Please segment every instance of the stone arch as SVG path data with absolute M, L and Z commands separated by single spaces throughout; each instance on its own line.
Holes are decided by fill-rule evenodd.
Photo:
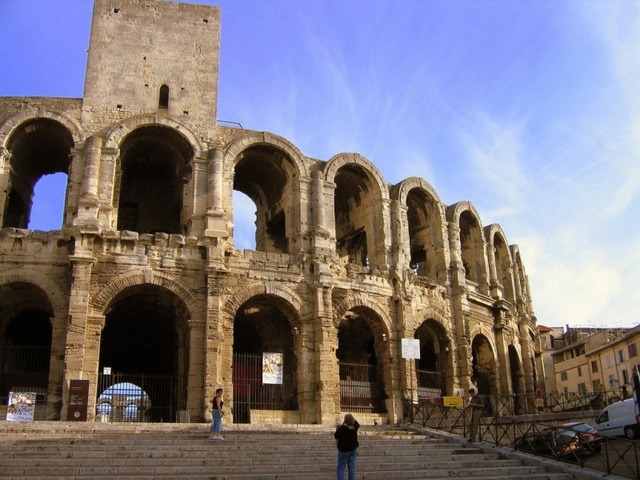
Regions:
M 0 273 L 0 287 L 12 283 L 23 283 L 33 285 L 45 293 L 49 300 L 54 318 L 61 318 L 65 317 L 68 303 L 68 296 L 62 292 L 58 284 L 52 281 L 40 272 L 27 268 L 22 268 L 8 270 Z
M 355 308 L 363 307 L 369 309 L 381 319 L 381 326 L 384 330 L 380 332 L 389 335 L 393 334 L 393 329 L 390 328 L 392 321 L 389 312 L 384 306 L 373 300 L 367 295 L 363 293 L 357 292 L 352 295 L 349 295 L 342 299 L 334 299 L 334 325 L 336 328 L 339 326 L 340 320 L 347 312 Z
M 308 216 L 309 206 L 301 201 L 304 195 L 303 190 L 307 188 L 310 181 L 308 167 L 302 155 L 293 145 L 282 138 L 274 135 L 254 133 L 237 139 L 226 148 L 222 160 L 226 177 L 224 183 L 223 202 L 233 209 L 234 191 L 246 195 L 255 206 L 255 233 L 255 250 L 270 253 L 288 254 L 300 250 L 303 240 L 301 235 Z M 235 212 L 231 217 L 235 219 Z
M 493 336 L 489 332 L 485 332 L 478 327 L 471 336 L 472 340 L 471 344 L 472 360 L 472 382 L 476 384 L 477 389 L 480 394 L 487 395 L 495 395 L 499 393 L 498 384 L 498 359 L 497 350 Z
M 57 112 L 46 111 L 26 110 L 10 117 L 0 124 L 0 148 L 5 147 L 8 140 L 16 129 L 26 122 L 41 119 L 47 119 L 55 121 L 60 124 L 69 131 L 75 145 L 84 141 L 84 134 L 78 122 L 72 118 Z
M 388 187 L 377 168 L 363 156 L 353 153 L 343 153 L 333 157 L 325 166 L 324 175 L 326 184 L 334 186 L 333 203 L 327 202 L 333 215 L 329 214 L 327 226 L 335 235 L 336 249 L 340 265 L 357 273 L 370 273 L 370 271 L 388 271 L 388 255 L 390 244 L 390 229 L 386 212 L 390 207 Z
M 460 239 L 460 243 L 454 247 L 459 249 L 458 254 L 464 269 L 467 282 L 472 282 L 478 285 L 480 293 L 487 294 L 489 289 L 488 268 L 488 262 L 486 252 L 486 243 L 483 231 L 482 223 L 478 213 L 471 203 L 467 201 L 462 201 L 448 207 L 446 212 L 448 221 L 458 226 L 460 231 L 459 235 Z
M 292 163 L 296 168 L 298 178 L 309 178 L 310 175 L 308 167 L 304 160 L 304 156 L 294 144 L 282 137 L 268 132 L 251 132 L 238 137 L 225 148 L 223 162 L 225 171 L 232 171 L 239 158 L 241 152 L 253 146 L 266 145 L 270 146 L 282 151 L 291 159 Z
M 298 385 L 304 378 L 307 372 L 303 362 L 299 362 L 300 346 L 297 336 L 301 330 L 300 323 L 300 310 L 303 304 L 300 298 L 294 291 L 275 282 L 268 282 L 261 284 L 256 283 L 248 286 L 225 302 L 222 309 L 223 329 L 233 338 L 233 342 L 228 342 L 224 349 L 223 357 L 234 360 L 231 362 L 233 389 L 233 423 L 248 423 L 250 419 L 250 409 L 260 409 L 259 400 L 271 391 L 275 404 L 282 410 L 297 410 L 300 401 Z M 264 361 L 268 363 L 269 358 L 274 359 L 280 371 L 280 382 L 276 385 L 265 385 L 263 374 Z
M 66 193 L 56 189 L 56 195 L 61 201 L 63 193 L 67 203 L 74 160 L 72 153 L 81 141 L 80 129 L 73 119 L 61 114 L 45 111 L 36 115 L 31 111 L 27 111 L 10 118 L 0 129 L 0 191 L 4 191 L 0 208 L 0 221 L 3 227 L 29 228 L 37 185 L 44 176 L 63 174 L 66 178 Z M 59 211 L 59 217 L 65 224 L 69 219 L 65 211 Z M 40 205 L 40 195 L 36 198 Z
M 251 298 L 261 295 L 269 295 L 282 300 L 278 305 L 290 319 L 299 319 L 304 304 L 300 296 L 294 291 L 278 282 L 271 281 L 269 282 L 252 284 L 244 288 L 226 301 L 223 307 L 224 316 L 228 321 L 232 321 L 238 309 Z M 297 323 L 291 327 L 300 327 Z
M 163 126 L 175 131 L 187 140 L 193 149 L 195 158 L 201 158 L 203 154 L 203 148 L 195 133 L 183 124 L 169 117 L 156 115 L 140 115 L 127 118 L 126 120 L 116 125 L 106 134 L 103 146 L 104 149 L 119 149 L 122 142 L 130 133 L 142 127 L 153 126 Z
M 104 316 L 112 302 L 124 291 L 129 288 L 146 284 L 162 287 L 180 298 L 186 309 L 189 322 L 193 322 L 197 319 L 201 319 L 204 314 L 202 311 L 203 307 L 200 301 L 192 295 L 188 288 L 175 280 L 172 276 L 149 269 L 128 272 L 113 279 L 108 283 L 94 296 L 90 300 L 89 306 L 93 311 L 95 315 Z
M 332 157 L 325 166 L 324 171 L 325 182 L 330 183 L 334 183 L 336 174 L 340 168 L 352 164 L 360 166 L 377 188 L 381 199 L 384 200 L 389 200 L 389 194 L 387 184 L 378 168 L 364 156 L 356 153 L 340 153 Z
M 414 360 L 418 394 L 418 398 L 440 397 L 449 394 L 453 391 L 454 377 L 453 369 L 454 343 L 450 329 L 444 320 L 429 308 L 419 313 L 416 318 L 421 320 L 420 324 L 415 327 L 411 336 L 420 341 L 420 359 Z
M 448 243 L 443 227 L 446 221 L 445 209 L 433 187 L 424 180 L 417 177 L 411 177 L 392 187 L 392 199 L 396 199 L 401 205 L 405 215 L 401 222 L 395 222 L 394 229 L 402 228 L 402 232 L 394 232 L 394 238 L 400 238 L 402 243 L 401 248 L 408 253 L 407 264 L 403 267 L 412 269 L 415 275 L 427 277 L 433 280 L 446 281 L 447 275 L 448 262 L 445 247 Z
M 513 261 L 510 249 L 503 230 L 498 224 L 493 224 L 485 227 L 485 235 L 488 249 L 493 252 L 493 255 L 489 255 L 489 261 L 494 263 L 490 267 L 490 271 L 495 273 L 495 279 L 491 277 L 492 287 L 501 287 L 503 297 L 511 302 L 515 302 L 516 296 L 514 282 L 514 274 Z M 497 285 L 493 285 L 493 280 L 497 281 Z
M 395 373 L 391 359 L 390 346 L 393 342 L 388 325 L 389 318 L 378 305 L 364 295 L 357 294 L 334 302 L 334 319 L 338 341 L 337 356 L 341 389 L 340 407 L 344 412 L 359 406 L 372 413 L 385 413 L 390 409 Z M 364 389 L 360 390 L 361 385 Z

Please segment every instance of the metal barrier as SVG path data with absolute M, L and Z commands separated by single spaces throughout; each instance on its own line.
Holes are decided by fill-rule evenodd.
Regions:
M 491 443 L 497 446 L 505 447 L 567 462 L 613 474 L 640 480 L 640 440 L 630 440 L 623 438 L 600 437 L 597 441 L 592 440 L 587 441 L 571 428 L 520 418 L 515 415 L 501 415 L 500 411 L 514 406 L 514 402 L 494 396 L 485 398 L 485 407 L 478 431 L 479 440 Z M 466 437 L 470 419 L 470 412 L 461 408 L 444 407 L 441 399 L 413 404 L 410 400 L 405 401 L 406 416 L 410 423 L 461 435 Z
M 114 422 L 174 422 L 178 417 L 178 411 L 186 409 L 185 392 L 181 382 L 173 375 L 158 375 L 123 373 L 106 374 L 100 373 L 98 377 L 98 396 L 96 402 L 96 420 Z
M 295 382 L 293 377 L 290 373 L 284 372 L 282 384 L 263 384 L 263 354 L 236 353 L 234 355 L 233 374 L 233 423 L 251 423 L 251 410 L 294 410 L 298 408 Z
M 373 365 L 339 362 L 340 380 L 340 392 L 341 410 L 346 411 L 369 413 L 386 413 L 384 386 L 377 376 L 377 367 Z

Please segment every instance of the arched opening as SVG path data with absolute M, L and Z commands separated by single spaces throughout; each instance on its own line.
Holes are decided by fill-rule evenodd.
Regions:
M 259 295 L 245 302 L 238 310 L 234 319 L 233 396 L 234 423 L 251 423 L 251 410 L 298 410 L 297 392 L 297 362 L 294 350 L 291 320 L 285 311 L 290 311 L 290 306 L 277 297 L 266 295 Z
M 291 242 L 295 234 L 289 224 L 292 215 L 291 210 L 295 204 L 291 181 L 295 176 L 295 169 L 292 161 L 282 152 L 266 144 L 249 148 L 241 153 L 236 162 L 234 173 L 234 190 L 241 192 L 249 198 L 255 205 L 255 247 L 257 251 L 273 253 L 288 253 Z M 234 218 L 244 215 L 246 219 L 242 224 L 248 226 L 249 222 L 247 208 L 243 211 L 237 211 L 234 204 Z
M 418 399 L 422 399 L 445 396 L 451 389 L 452 374 L 451 376 L 450 343 L 442 326 L 433 319 L 427 319 L 416 331 L 414 337 L 420 341 L 420 359 L 415 360 L 415 364 L 417 383 Z
M 524 401 L 521 397 L 524 391 L 522 367 L 518 353 L 516 349 L 513 345 L 509 345 L 508 348 L 509 362 L 511 386 L 514 400 L 513 410 L 515 414 L 524 413 Z
M 15 283 L 0 287 L 0 397 L 3 405 L 7 405 L 7 400 L 10 392 L 36 392 L 36 416 L 44 420 L 44 407 L 40 416 L 38 405 L 45 405 L 48 392 L 52 334 L 51 316 L 52 310 L 49 301 L 41 290 L 31 284 Z
M 496 373 L 497 371 L 495 356 L 490 343 L 484 335 L 478 335 L 473 339 L 472 346 L 472 375 L 471 380 L 476 386 L 479 394 L 489 396 L 498 394 Z
M 388 397 L 385 390 L 384 372 L 383 367 L 384 345 L 387 341 L 387 334 L 380 328 L 381 322 L 373 312 L 363 307 L 353 309 L 346 313 L 339 326 L 338 333 L 338 347 L 336 354 L 339 364 L 340 390 L 340 406 L 342 411 L 377 413 L 387 413 L 386 401 Z M 374 331 L 371 324 L 379 326 Z
M 120 155 L 119 170 L 120 182 L 115 194 L 115 201 L 118 206 L 118 230 L 128 230 L 140 233 L 152 233 L 187 234 L 186 222 L 189 217 L 188 206 L 183 203 L 185 184 L 190 183 L 194 150 L 185 138 L 172 129 L 156 125 L 139 128 L 127 136 L 120 147 Z
M 351 270 L 367 273 L 372 269 L 385 268 L 386 262 L 384 244 L 384 232 L 382 226 L 382 221 L 379 213 L 382 203 L 379 190 L 373 187 L 373 181 L 362 166 L 353 164 L 348 164 L 338 169 L 334 180 L 336 184 L 334 206 L 336 238 L 336 250 L 342 265 L 348 265 Z
M 482 246 L 482 234 L 480 226 L 477 220 L 469 211 L 465 211 L 460 216 L 460 232 L 461 254 L 466 280 L 478 285 L 487 277 L 484 273 L 484 252 Z
M 63 173 L 54 173 L 56 174 L 44 175 L 36 184 L 34 190 L 33 203 L 28 228 L 32 230 L 40 230 L 47 231 L 60 229 L 62 225 L 67 189 L 67 175 Z
M 503 293 L 503 297 L 508 300 L 514 302 L 515 297 L 512 268 L 509 253 L 507 246 L 503 240 L 501 235 L 495 234 L 493 238 L 495 265 L 496 263 L 496 275 Z
M 233 235 L 236 249 L 241 250 L 247 249 L 252 250 L 256 250 L 256 237 L 255 233 L 256 229 L 256 207 L 251 198 L 239 191 L 233 190 L 233 210 L 234 214 Z
M 428 277 L 435 280 L 437 276 L 436 261 L 436 237 L 437 231 L 434 224 L 435 220 L 434 216 L 432 212 L 435 208 L 432 200 L 421 188 L 413 188 L 407 196 L 407 219 L 409 232 L 410 250 L 410 267 L 416 275 Z
M 26 122 L 16 129 L 7 143 L 11 167 L 7 189 L 8 194 L 5 201 L 2 223 L 3 227 L 27 228 L 30 224 L 34 195 L 35 185 L 43 176 L 58 173 L 68 176 L 73 140 L 71 134 L 61 123 L 48 119 L 40 118 Z M 59 212 L 55 213 L 54 218 L 63 219 L 64 207 Z
M 104 404 L 105 392 L 112 392 L 114 397 L 111 403 L 112 421 L 173 422 L 179 411 L 186 409 L 186 385 L 188 361 L 188 332 L 187 325 L 188 315 L 184 306 L 174 294 L 158 286 L 142 285 L 127 289 L 113 301 L 106 316 L 100 345 L 98 406 Z M 137 405 L 135 419 L 126 416 L 128 405 Z M 131 387 L 113 387 L 119 384 L 131 384 Z M 104 405 L 97 412 L 104 413 Z

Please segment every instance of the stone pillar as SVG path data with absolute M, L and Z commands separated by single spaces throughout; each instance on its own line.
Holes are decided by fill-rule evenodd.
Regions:
M 101 159 L 102 139 L 96 136 L 90 136 L 85 143 L 84 154 L 84 166 L 80 196 L 78 200 L 78 207 L 76 217 L 73 222 L 74 225 L 79 226 L 84 230 L 88 228 L 94 231 L 99 230 L 98 219 L 99 199 L 98 195 L 99 191 L 100 159 Z
M 231 359 L 233 354 L 231 346 L 232 342 L 224 342 L 225 336 L 222 326 L 222 317 L 221 308 L 223 285 L 223 278 L 227 274 L 213 267 L 209 267 L 207 278 L 207 299 L 206 316 L 204 320 L 203 335 L 202 339 L 204 356 L 203 367 L 204 391 L 200 413 L 205 421 L 211 421 L 211 402 L 215 394 L 215 389 L 221 385 L 227 392 L 225 398 L 229 405 L 232 400 L 231 396 L 232 382 L 231 374 L 232 370 Z M 223 372 L 228 372 L 229 378 L 223 377 Z M 223 366 L 221 361 L 227 357 Z M 231 331 L 231 340 L 233 332 Z
M 98 194 L 99 202 L 98 221 L 101 229 L 108 230 L 115 230 L 117 227 L 117 211 L 120 197 L 121 181 L 120 175 L 116 176 L 116 159 L 119 154 L 119 149 L 112 149 L 102 148 L 102 153 L 99 177 Z
M 69 257 L 72 271 L 69 304 L 69 312 L 65 353 L 65 366 L 63 392 L 63 405 L 61 415 L 61 420 L 67 420 L 68 396 L 68 390 L 71 379 L 89 379 L 85 357 L 87 348 L 87 320 L 92 268 L 95 258 L 91 257 L 86 249 L 82 249 L 78 243 L 84 240 L 80 239 L 76 243 L 76 251 L 81 251 Z M 95 392 L 95 384 L 93 387 Z
M 340 385 L 338 361 L 336 355 L 338 344 L 337 330 L 333 322 L 331 288 L 322 286 L 318 286 L 315 291 L 315 298 L 314 305 L 315 311 L 314 326 L 315 350 L 314 366 L 316 375 L 316 422 L 325 425 L 334 425 L 340 412 Z
M 503 293 L 501 285 L 501 280 L 497 274 L 497 269 L 495 255 L 495 250 L 492 241 L 487 241 L 487 255 L 489 270 L 489 281 L 490 295 L 494 298 L 499 300 L 503 298 Z
M 471 341 L 469 327 L 469 308 L 468 304 L 465 272 L 461 257 L 460 230 L 458 223 L 448 222 L 448 234 L 450 245 L 450 273 L 452 288 L 452 310 L 454 323 L 452 331 L 456 348 L 454 377 L 458 379 L 459 387 L 465 390 L 471 385 L 471 374 L 472 360 Z
M 11 153 L 0 145 L 0 219 L 0 227 L 4 226 L 4 216 L 7 207 L 7 203 L 9 199 L 10 189 Z
M 190 421 L 203 421 L 207 420 L 206 411 L 204 415 L 201 406 L 206 403 L 206 388 L 203 390 L 203 384 L 208 385 L 202 380 L 205 378 L 206 356 L 207 349 L 205 340 L 207 324 L 206 318 L 193 318 L 188 321 L 188 336 L 186 344 L 189 350 L 188 355 L 189 364 L 187 370 L 188 372 L 186 393 L 187 397 L 186 410 L 193 414 Z
M 224 217 L 224 211 L 222 207 L 223 161 L 223 152 L 218 148 L 214 148 L 209 152 L 208 175 L 208 189 L 205 232 L 204 233 L 206 237 L 220 237 L 227 238 L 231 235 L 227 230 L 226 223 Z

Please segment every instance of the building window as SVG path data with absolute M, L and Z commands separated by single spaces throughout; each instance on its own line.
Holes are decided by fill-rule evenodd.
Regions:
M 593 380 L 592 384 L 593 386 L 593 391 L 596 392 L 602 391 L 603 389 L 602 387 L 599 379 L 595 379 L 597 380 Z
M 578 392 L 581 394 L 585 394 L 587 393 L 586 384 L 584 383 L 579 383 L 578 386 Z
M 561 372 L 560 377 L 561 381 L 567 381 L 568 378 L 567 373 L 568 372 Z
M 580 365 L 579 367 L 578 365 L 577 370 L 578 377 L 581 377 L 582 375 L 582 369 Z
M 626 370 L 622 370 L 623 384 L 629 384 L 630 382 L 628 371 L 625 369 Z
M 169 88 L 167 85 L 163 85 L 160 87 L 159 98 L 159 108 L 162 109 L 168 109 L 169 97 Z
M 635 343 L 628 345 L 629 358 L 632 358 L 636 356 L 637 354 L 637 348 L 636 343 Z
M 598 371 L 598 366 L 597 361 L 592 361 L 591 363 L 591 367 L 592 373 L 597 373 Z
M 623 362 L 625 361 L 624 354 L 624 350 L 619 350 L 618 352 L 618 356 L 619 362 Z
M 613 365 L 613 355 L 607 355 L 606 358 L 606 363 L 607 367 L 612 367 Z

